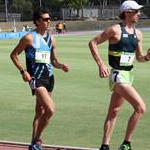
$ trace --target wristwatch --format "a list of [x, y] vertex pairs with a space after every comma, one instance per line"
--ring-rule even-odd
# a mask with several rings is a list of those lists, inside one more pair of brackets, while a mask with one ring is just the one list
[[28, 71], [26, 69], [22, 69], [21, 68], [20, 73], [23, 75], [25, 71]]

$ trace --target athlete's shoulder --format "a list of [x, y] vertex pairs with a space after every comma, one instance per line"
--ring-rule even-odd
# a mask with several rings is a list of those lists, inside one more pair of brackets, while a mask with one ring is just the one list
[[30, 32], [25, 35], [20, 39], [20, 43], [24, 43], [26, 45], [31, 46], [33, 42], [33, 36], [32, 32]]
[[136, 34], [142, 34], [142, 31], [141, 30], [136, 28], [135, 30]]
[[114, 25], [110, 26], [110, 29], [115, 32], [117, 32], [121, 29], [121, 25], [117, 23], [118, 24], [112, 24]]
[[135, 31], [138, 41], [141, 41], [143, 39], [143, 35], [140, 29], [135, 29]]
[[114, 24], [112, 25], [106, 29], [104, 33], [110, 35], [108, 36], [112, 36], [112, 37], [117, 34], [120, 33], [120, 25], [118, 24]]
[[30, 40], [32, 40], [34, 36], [35, 32], [34, 31], [30, 31], [32, 32], [28, 32], [24, 37], [23, 35], [23, 39]]
[[50, 35], [52, 42], [55, 41], [56, 41], [56, 39], [54, 35], [50, 34]]

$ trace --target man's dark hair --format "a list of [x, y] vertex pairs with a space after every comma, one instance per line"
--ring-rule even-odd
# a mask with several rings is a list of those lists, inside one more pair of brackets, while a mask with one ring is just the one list
[[36, 9], [35, 9], [33, 13], [33, 22], [37, 27], [37, 25], [36, 21], [41, 18], [42, 15], [46, 13], [50, 14], [48, 9], [46, 8], [40, 7]]
[[120, 14], [119, 17], [121, 20], [125, 20], [125, 12], [124, 12]]

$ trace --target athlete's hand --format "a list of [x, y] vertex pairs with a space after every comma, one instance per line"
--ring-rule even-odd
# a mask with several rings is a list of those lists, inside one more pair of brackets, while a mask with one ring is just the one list
[[22, 75], [23, 80], [26, 82], [28, 82], [32, 79], [30, 75], [26, 70]]
[[69, 66], [67, 64], [63, 64], [61, 68], [64, 72], [68, 72], [69, 70]]
[[150, 61], [150, 49], [148, 49], [147, 53], [147, 57]]
[[102, 64], [99, 68], [99, 76], [102, 78], [107, 78], [110, 74], [110, 69], [104, 64]]

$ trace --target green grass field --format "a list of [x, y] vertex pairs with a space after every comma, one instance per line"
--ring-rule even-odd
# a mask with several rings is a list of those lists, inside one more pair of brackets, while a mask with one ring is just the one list
[[[55, 87], [53, 93], [53, 98], [56, 105], [56, 112], [51, 121], [50, 124], [44, 133], [43, 139], [45, 144], [87, 147], [99, 148], [101, 143], [103, 131], [103, 124], [106, 115], [110, 97], [110, 93], [108, 85], [108, 79], [103, 79], [99, 78], [97, 65], [92, 58], [88, 46], [88, 41], [96, 35], [71, 36], [67, 35], [67, 36], [61, 36], [57, 37], [58, 53], [59, 61], [68, 63], [70, 67], [69, 73], [65, 73], [59, 70], [54, 69], [55, 77]], [[34, 116], [34, 103], [35, 105], [34, 97], [32, 97], [27, 83], [24, 83], [19, 72], [12, 63], [9, 56], [11, 51], [19, 40], [0, 40], [0, 77], [1, 81], [0, 86], [0, 140], [7, 140], [23, 142], [30, 142], [33, 114]], [[135, 76], [134, 85], [144, 99], [147, 106], [147, 111], [138, 126], [134, 133], [132, 144], [134, 150], [149, 150], [150, 146], [149, 140], [150, 136], [150, 95], [150, 62], [145, 63], [139, 63], [135, 62]], [[133, 110], [129, 104], [125, 103], [122, 110], [119, 115], [117, 123], [111, 142], [112, 150], [116, 150], [122, 141], [124, 136], [127, 121], [129, 116]], [[150, 46], [149, 41], [150, 33], [145, 31], [143, 43], [144, 54]], [[107, 63], [107, 43], [100, 45], [99, 49], [105, 62]], [[20, 54], [20, 58], [24, 61], [24, 54]]]

